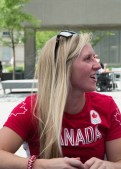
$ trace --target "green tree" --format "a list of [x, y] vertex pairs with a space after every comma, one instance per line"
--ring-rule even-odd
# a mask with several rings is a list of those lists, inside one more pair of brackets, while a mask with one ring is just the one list
[[[47, 40], [48, 40], [52, 37], [58, 34], [59, 31], [37, 31], [36, 34], [36, 49], [38, 50], [42, 48]], [[85, 29], [83, 30], [78, 31], [81, 33], [85, 33], [89, 32], [87, 33], [91, 32], [93, 35], [92, 42], [92, 46], [96, 46], [98, 42], [99, 42], [104, 38], [107, 36], [111, 36], [115, 35], [113, 32], [109, 31], [98, 31]]]
[[85, 29], [80, 31], [81, 33], [90, 32], [93, 34], [92, 45], [92, 46], [96, 46], [98, 42], [99, 42], [104, 38], [107, 36], [111, 36], [115, 35], [113, 32], [109, 31], [105, 31], [91, 30]]
[[29, 25], [34, 26], [35, 29], [36, 27], [36, 26], [40, 25], [40, 21], [33, 16], [29, 14], [24, 11], [23, 10], [23, 6], [24, 8], [25, 4], [29, 2], [29, 0], [0, 0], [0, 31], [6, 31], [8, 34], [7, 38], [3, 39], [1, 36], [0, 40], [2, 44], [8, 46], [12, 48], [13, 54], [13, 79], [15, 79], [15, 72], [16, 64], [15, 59], [16, 55], [15, 52], [15, 48], [18, 43], [23, 42], [25, 41], [24, 34], [24, 28], [25, 24], [29, 26]]
[[52, 37], [56, 35], [57, 35], [58, 31], [37, 31], [36, 34], [36, 46], [37, 50], [41, 49], [47, 40], [48, 40]]

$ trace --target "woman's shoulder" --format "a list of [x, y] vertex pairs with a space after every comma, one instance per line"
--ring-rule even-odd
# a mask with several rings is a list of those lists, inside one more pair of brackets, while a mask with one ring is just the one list
[[86, 93], [86, 97], [90, 98], [92, 100], [96, 100], [94, 99], [99, 100], [101, 101], [102, 99], [103, 101], [110, 100], [108, 101], [113, 100], [112, 96], [111, 96], [101, 93], [94, 91], [96, 92], [88, 92]]
[[112, 112], [114, 111], [115, 112], [117, 108], [117, 106], [113, 98], [111, 98], [113, 97], [102, 93], [94, 92], [88, 92], [87, 94], [86, 92], [86, 97], [88, 105], [89, 106], [94, 108], [95, 106], [95, 108], [105, 112], [111, 112], [106, 114], [108, 114], [108, 115]]
[[26, 140], [31, 133], [34, 133], [36, 126], [37, 123], [36, 122], [33, 117], [33, 113], [32, 111], [35, 104], [34, 105], [35, 98], [36, 100], [36, 95], [31, 95], [29, 96], [28, 96], [21, 102], [15, 107], [14, 108], [11, 112], [7, 120], [4, 125], [5, 126], [9, 127], [10, 128], [17, 133], [25, 140]]
[[36, 95], [34, 94], [27, 96], [24, 100], [19, 103], [13, 108], [12, 113], [14, 112], [14, 114], [22, 111], [25, 113], [23, 114], [30, 114], [30, 111], [31, 113], [33, 109], [36, 101]]
[[36, 94], [30, 94], [32, 95], [28, 95], [25, 99], [25, 102], [31, 102], [32, 100], [32, 102], [36, 101]]

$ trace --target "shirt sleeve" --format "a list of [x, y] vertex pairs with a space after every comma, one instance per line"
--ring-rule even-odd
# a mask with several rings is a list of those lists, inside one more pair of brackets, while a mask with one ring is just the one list
[[19, 104], [13, 109], [4, 125], [5, 126], [11, 129], [17, 133], [23, 140], [27, 140], [30, 136], [33, 129], [32, 125], [33, 123], [32, 124], [32, 119], [31, 102], [31, 96], [28, 96], [24, 101]]
[[110, 121], [109, 122], [110, 126], [107, 132], [107, 136], [106, 140], [108, 141], [113, 140], [119, 138], [121, 138], [121, 113], [119, 109], [113, 99], [111, 97], [111, 100], [109, 106], [109, 112], [106, 113], [109, 113], [110, 117]]

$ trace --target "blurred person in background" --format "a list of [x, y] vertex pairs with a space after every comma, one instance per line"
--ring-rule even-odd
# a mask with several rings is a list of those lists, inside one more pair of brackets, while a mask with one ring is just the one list
[[101, 67], [97, 72], [98, 74], [105, 73], [106, 73], [107, 65], [106, 63], [103, 64], [100, 59], [98, 55], [96, 53], [95, 57], [98, 63], [99, 62], [101, 66]]

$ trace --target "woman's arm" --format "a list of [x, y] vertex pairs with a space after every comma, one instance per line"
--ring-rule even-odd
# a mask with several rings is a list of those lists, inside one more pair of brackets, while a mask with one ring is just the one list
[[111, 141], [107, 141], [106, 144], [106, 152], [107, 160], [109, 161], [116, 162], [121, 161], [121, 138], [117, 139]]
[[26, 158], [19, 157], [13, 154], [3, 150], [0, 150], [0, 169], [27, 169], [28, 159]]
[[85, 169], [98, 169], [96, 168], [105, 169], [103, 168], [110, 169], [121, 169], [121, 138], [117, 139], [111, 141], [107, 141], [106, 144], [106, 151], [107, 161], [105, 160], [101, 160], [94, 157], [85, 162]]
[[[19, 148], [22, 145], [23, 141], [21, 137], [16, 133], [14, 131], [7, 127], [3, 127], [0, 131], [0, 169], [27, 169], [28, 162], [28, 158], [19, 157], [14, 154]], [[34, 162], [33, 167], [34, 165], [34, 169], [61, 169], [65, 168], [72, 169], [84, 169], [84, 166], [78, 158], [57, 158], [53, 159], [38, 159]]]
[[19, 149], [19, 147], [22, 145], [23, 141], [21, 137], [16, 133], [10, 129], [6, 127], [3, 127], [0, 131], [0, 169], [15, 169], [13, 168], [20, 169], [26, 169], [27, 167], [28, 159], [26, 158], [19, 157], [13, 154]]

